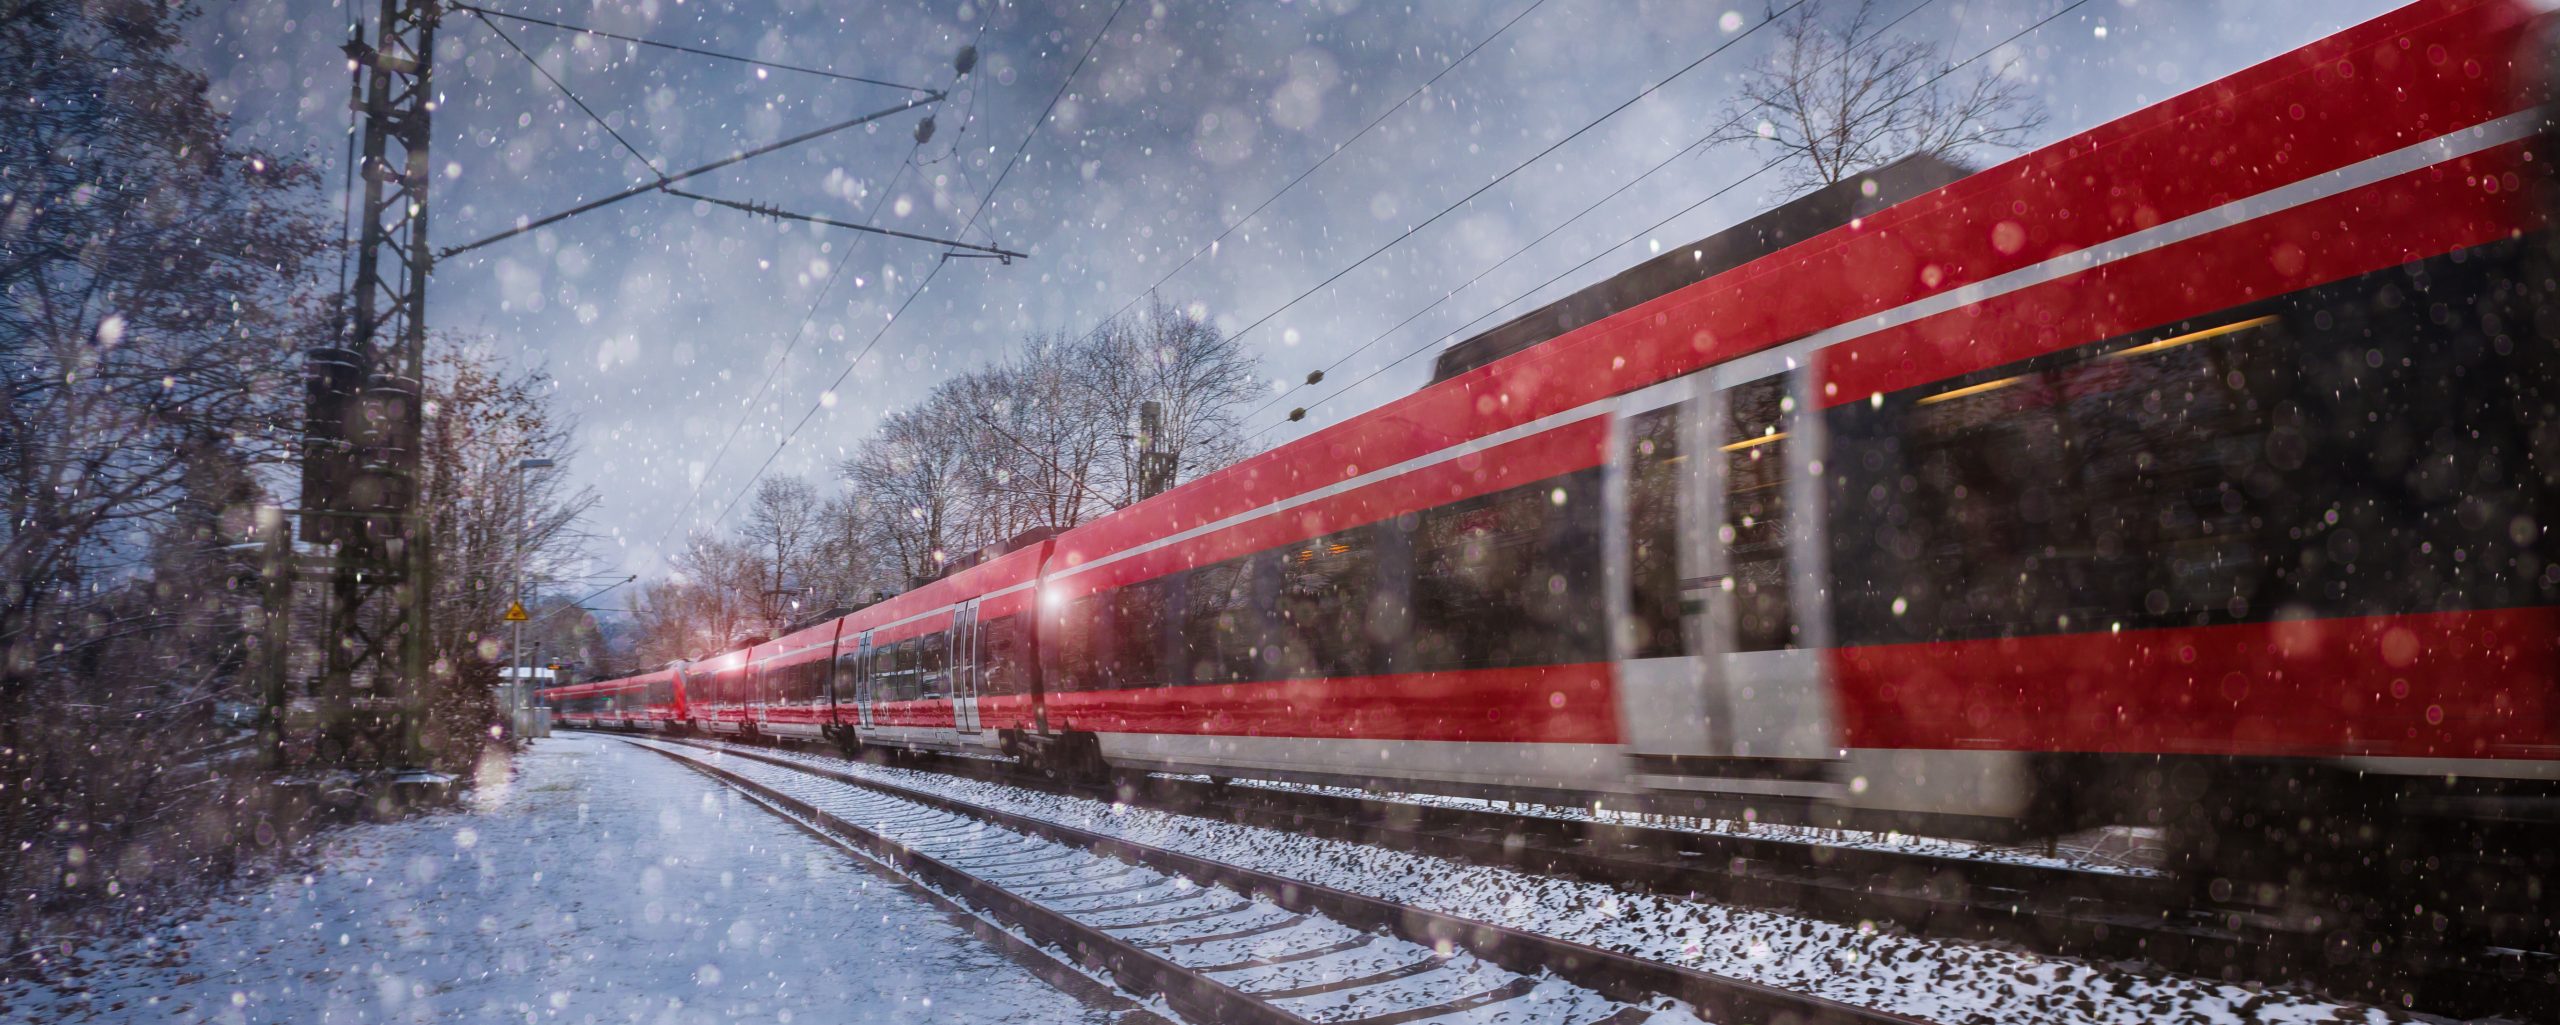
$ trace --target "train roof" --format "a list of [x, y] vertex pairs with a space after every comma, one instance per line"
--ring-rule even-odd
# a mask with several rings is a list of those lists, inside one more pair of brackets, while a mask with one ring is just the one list
[[1444, 349], [1436, 359], [1431, 384], [1442, 382], [1645, 302], [1696, 284], [1970, 175], [1976, 170], [1921, 152], [1811, 192], [1688, 245], [1670, 247], [1665, 253]]
[[[1591, 403], [1931, 299], [1962, 319], [1964, 288], [2404, 146], [2403, 118], [2372, 117], [2373, 110], [2425, 101], [2431, 118], [2463, 125], [2513, 110], [2514, 90], [2495, 76], [2396, 60], [2400, 40], [2472, 36], [2524, 15], [2510, 4], [2416, 4], [1757, 256], [1755, 246], [1793, 237], [1798, 227], [1770, 222], [1731, 239], [1724, 252], [1743, 261], [1688, 284], [1660, 259], [1540, 310], [1555, 323], [1598, 316], [1558, 333], [1507, 324], [1459, 363], [1485, 357], [1475, 366], [1068, 531], [1057, 541], [1057, 559], [1067, 572], [1176, 535], [1271, 514], [1312, 498], [1381, 483], [1377, 472], [1478, 439], [1506, 440]], [[1943, 353], [1901, 332], [1880, 329], [1810, 356], [1826, 369], [1827, 402], [1850, 402], [1905, 376], [1953, 377], [1996, 355], [1993, 345]], [[2334, 70], [2369, 54], [2386, 54], [2359, 76]]]

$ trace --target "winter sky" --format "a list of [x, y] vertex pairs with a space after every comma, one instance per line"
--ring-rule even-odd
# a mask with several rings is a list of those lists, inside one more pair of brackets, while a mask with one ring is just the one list
[[[441, 263], [431, 285], [429, 322], [550, 372], [582, 431], [568, 471], [600, 490], [596, 576], [657, 575], [687, 530], [710, 529], [761, 466], [821, 481], [880, 416], [1035, 332], [1083, 333], [1173, 272], [1160, 294], [1244, 335], [1277, 388], [1340, 361], [1320, 387], [1303, 388], [1248, 420], [1266, 445], [1348, 416], [1421, 384], [1443, 335], [1471, 333], [1780, 201], [1775, 175], [1743, 181], [1767, 156], [1726, 148], [1684, 155], [1524, 253], [1522, 247], [1715, 128], [1721, 98], [1768, 54], [1759, 1], [1500, 0], [1127, 3], [982, 215], [979, 203], [1119, 0], [1019, 0], [1010, 4], [764, 0], [484, 0], [493, 9], [935, 89], [953, 82], [952, 55], [973, 41], [983, 57], [934, 113], [939, 131], [919, 148], [913, 111], [686, 183], [694, 191], [844, 219], [931, 235], [965, 237], [1032, 254], [1026, 261], [953, 260], [892, 326], [888, 317], [937, 266], [939, 247], [766, 219], [651, 194]], [[2091, 0], [2007, 46], [1994, 46], [2071, 0], [1876, 0], [1897, 37], [1926, 39], [2028, 82], [2051, 115], [2040, 142], [2093, 126], [2391, 9], [2394, 0]], [[647, 171], [475, 17], [449, 11], [438, 39], [431, 238], [454, 245], [649, 179]], [[661, 167], [681, 168], [908, 98], [901, 90], [701, 59], [501, 19], [497, 24]], [[344, 0], [240, 0], [210, 5], [195, 31], [217, 97], [246, 143], [316, 157], [336, 183], [348, 122]], [[1282, 305], [1693, 60], [1730, 41], [1731, 47], [1304, 301]], [[1515, 16], [1509, 29], [1195, 262], [1192, 253]], [[1409, 317], [1517, 252], [1518, 256], [1400, 329]], [[1856, 0], [1806, 0], [1842, 16]], [[1280, 422], [1299, 404], [1311, 405], [1305, 425]]]

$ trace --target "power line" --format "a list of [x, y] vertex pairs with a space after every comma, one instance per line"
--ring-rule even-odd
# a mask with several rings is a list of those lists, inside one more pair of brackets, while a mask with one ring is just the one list
[[699, 48], [606, 31], [579, 25], [548, 20], [461, 3], [448, 4], [449, 9], [466, 11], [482, 18], [497, 17], [704, 57], [840, 80], [914, 91], [924, 91], [919, 87], [885, 80], [733, 55]]
[[[822, 393], [819, 401], [810, 407], [710, 523], [715, 527], [729, 514], [825, 403], [825, 396], [835, 392], [888, 331], [903, 318], [905, 312], [950, 262], [948, 253], [925, 276]], [[1053, 113], [1129, 1], [1119, 0], [1037, 118], [1031, 122], [1014, 154], [990, 186], [960, 233], [964, 234], [975, 225], [1039, 131]]]
[[[1444, 341], [1482, 322], [1511, 305], [1587, 267], [1598, 260], [1678, 219], [1783, 163], [1786, 158], [1783, 154], [1742, 177], [1620, 241], [1604, 248], [1578, 264], [1521, 293], [1470, 321], [1440, 336], [1434, 341]], [[1888, 105], [1931, 85], [2083, 6], [2091, 0], [2073, 0], [2062, 8], [1940, 72], [1887, 101]], [[1311, 405], [1321, 407], [1430, 348], [1426, 345], [1418, 347], [1320, 399]], [[1249, 437], [1259, 438], [1292, 421], [1282, 420], [1267, 426]]]
[[963, 235], [976, 224], [1006, 179], [1017, 165], [1041, 126], [1045, 124], [1068, 91], [1074, 79], [1090, 59], [1129, 0], [1119, 0], [1102, 26], [1095, 34], [1075, 65], [1069, 71], [1038, 118], [1033, 121], [1014, 153], [989, 187], [985, 196], [962, 229]]
[[928, 104], [939, 102], [945, 93], [931, 92], [923, 96], [748, 150], [734, 152], [729, 156], [670, 175], [663, 175], [658, 181], [637, 186], [537, 219], [524, 222], [514, 227], [463, 245], [445, 248], [435, 255], [439, 261], [640, 195], [657, 191], [663, 186], [684, 180]]
[[773, 205], [708, 196], [669, 187], [661, 190], [673, 196], [691, 199], [745, 212], [754, 215], [793, 220], [930, 243], [985, 254], [1009, 264], [1013, 259], [1026, 258], [1028, 254], [996, 247], [878, 227], [865, 223], [848, 222], [820, 216], [785, 210]]
[[473, 14], [503, 42], [516, 53], [600, 127], [630, 155], [642, 162], [659, 181], [664, 182], [667, 178], [655, 161], [642, 153], [562, 82], [519, 45], [479, 8], [458, 7]]
[[1546, 0], [1534, 0], [1492, 32], [1443, 66], [1440, 70], [1376, 116], [1359, 130], [1335, 145], [1324, 155], [1246, 213], [1225, 225], [1217, 235], [1203, 243], [1150, 286], [1134, 294], [1112, 313], [1104, 317], [1080, 337], [1079, 341], [1089, 340], [1098, 335], [1111, 323], [1131, 310], [1146, 296], [1155, 292], [1277, 201], [1386, 121], [1527, 16], [1542, 7]]
[[[1739, 124], [1745, 115], [1737, 115], [1703, 133], [1695, 140], [1609, 192], [1527, 243], [1515, 249], [1498, 261], [1409, 315], [1403, 320], [1379, 333], [1350, 352], [1334, 360], [1310, 375], [1303, 383], [1292, 385], [1246, 415], [1247, 420], [1276, 406], [1303, 387], [1317, 383], [1328, 374], [1443, 304], [1534, 249], [1555, 235], [1573, 225], [1634, 187], [1705, 145], [1722, 132]], [[1880, 38], [1937, 1], [1922, 0], [1868, 35], [1860, 44]], [[1718, 197], [1764, 172], [1763, 168], [1693, 204], [1690, 209]], [[1515, 297], [1458, 329], [1463, 330], [1505, 308], [1519, 297]], [[1565, 273], [1571, 273], [1626, 243], [1622, 241]], [[1817, 70], [1828, 70], [1831, 63], [1844, 59], [1852, 46]], [[1531, 290], [1531, 294], [1557, 279], [1552, 279]], [[1399, 365], [1409, 354], [1389, 366]]]
[[[676, 507], [652, 546], [661, 550], [709, 482], [711, 473], [719, 466], [788, 360], [806, 335], [820, 309], [851, 262], [849, 247], [845, 258], [837, 260], [785, 348], [749, 400], [741, 408], [739, 416], [683, 502]], [[881, 204], [895, 193], [898, 183], [911, 170], [919, 170], [916, 159], [926, 141], [920, 137], [864, 214], [865, 225], [876, 220]], [[974, 59], [956, 62], [951, 86], [955, 89], [974, 66]], [[989, 22], [982, 18], [965, 53], [973, 56]], [[968, 118], [973, 118], [979, 89], [971, 88]], [[955, 153], [958, 137], [966, 133], [968, 119], [954, 132]]]
[[[1723, 42], [1675, 72], [1652, 83], [1636, 94], [1566, 135], [1418, 223], [1249, 324], [1230, 337], [1239, 339], [1403, 242], [1617, 115], [1796, 9], [1809, 0], [1793, 0], [1783, 8], [1770, 13], [1763, 20]], [[1268, 403], [1246, 415], [1253, 416], [1270, 407]]]
[[[705, 467], [703, 475], [683, 502], [678, 505], [653, 546], [663, 548], [666, 541], [701, 494], [709, 478], [741, 432], [753, 412], [814, 322], [815, 317], [846, 268], [851, 265], [851, 251], [849, 246], [847, 253], [837, 260], [783, 352], [776, 360], [754, 394], [742, 408], [739, 418]], [[865, 222], [875, 219], [881, 204], [895, 192], [898, 183], [914, 165], [915, 148], [910, 153], [866, 210]]]

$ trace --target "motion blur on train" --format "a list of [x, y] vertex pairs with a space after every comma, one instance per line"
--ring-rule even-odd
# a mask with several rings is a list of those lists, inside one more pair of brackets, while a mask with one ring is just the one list
[[2300, 914], [2301, 893], [2367, 894], [2376, 921], [2549, 932], [2560, 813], [2560, 349], [2549, 205], [2556, 148], [2539, 78], [2549, 31], [2514, 2], [2423, 2], [1985, 171], [1914, 157], [1807, 196], [1446, 349], [1424, 389], [1095, 521], [959, 559], [940, 578], [837, 619], [646, 674], [545, 692], [567, 725], [829, 739], [851, 751], [918, 750], [1010, 757], [1058, 775], [1165, 771], [1961, 836], [2039, 838], [2110, 824], [2160, 828], [2198, 891]]

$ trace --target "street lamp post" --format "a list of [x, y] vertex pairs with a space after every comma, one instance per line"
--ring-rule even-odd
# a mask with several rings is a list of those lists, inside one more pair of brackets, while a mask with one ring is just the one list
[[[543, 457], [520, 458], [514, 466], [519, 482], [520, 515], [513, 604], [521, 609], [525, 598], [525, 584], [531, 531], [533, 526], [528, 471], [551, 468], [556, 465], [554, 459]], [[523, 722], [530, 695], [530, 662], [526, 660], [523, 639], [525, 620], [520, 619], [512, 623], [513, 631], [509, 652], [512, 669], [507, 714], [510, 731], [520, 739], [524, 736]]]

